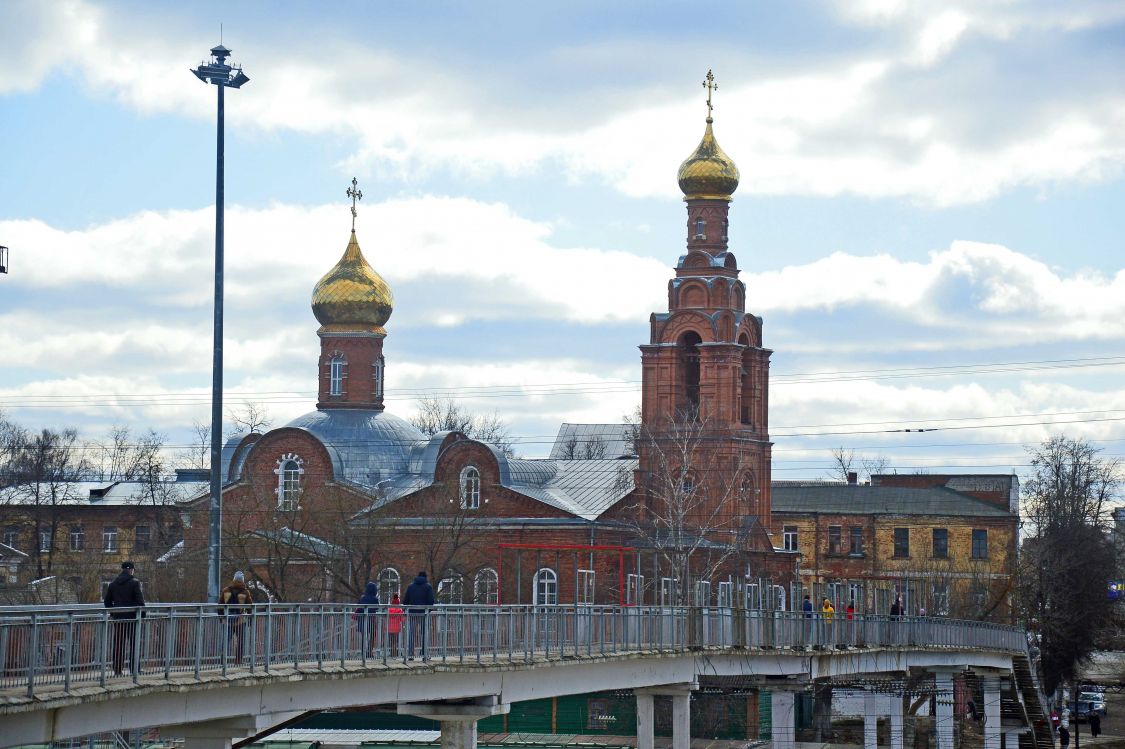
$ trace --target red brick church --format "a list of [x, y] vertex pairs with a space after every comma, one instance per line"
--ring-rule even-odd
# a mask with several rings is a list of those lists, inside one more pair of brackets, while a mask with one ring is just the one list
[[[761, 319], [745, 312], [746, 288], [728, 243], [728, 210], [740, 173], [714, 137], [709, 103], [703, 139], [677, 172], [687, 208], [687, 246], [668, 285], [668, 310], [651, 315], [651, 338], [641, 348], [643, 389], [639, 425], [565, 425], [551, 459], [522, 459], [453, 431], [428, 436], [383, 407], [384, 386], [395, 370], [383, 351], [394, 301], [389, 286], [364, 258], [354, 227], [342, 258], [313, 288], [312, 304], [321, 344], [317, 409], [265, 434], [247, 434], [229, 441], [223, 453], [223, 570], [243, 569], [261, 592], [280, 600], [349, 600], [374, 579], [385, 596], [404, 587], [419, 570], [427, 570], [441, 601], [449, 603], [730, 603], [736, 596], [766, 597], [769, 583], [788, 583], [794, 569], [793, 555], [775, 550], [771, 541], [770, 450], [768, 427], [769, 350], [763, 347]], [[201, 561], [206, 549], [206, 496], [193, 501], [182, 560]], [[566, 443], [599, 443], [598, 451], [562, 450]]]

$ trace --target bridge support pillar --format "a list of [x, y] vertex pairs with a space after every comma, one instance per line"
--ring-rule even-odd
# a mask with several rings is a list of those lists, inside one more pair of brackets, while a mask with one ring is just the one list
[[903, 749], [904, 743], [904, 722], [903, 717], [904, 713], [903, 700], [903, 695], [896, 694], [891, 696], [889, 708], [889, 741], [891, 749]]
[[985, 749], [1000, 749], [1002, 728], [1001, 723], [1001, 710], [1000, 677], [990, 676], [982, 679], [983, 694], [984, 738], [983, 745]]
[[936, 670], [935, 675], [935, 713], [934, 720], [937, 749], [954, 749], [954, 724], [953, 705], [954, 701], [953, 686], [954, 670]]
[[490, 695], [480, 697], [453, 701], [439, 701], [423, 703], [398, 703], [397, 708], [398, 714], [414, 715], [438, 721], [440, 726], [441, 749], [477, 749], [477, 721], [482, 718], [509, 713], [510, 704], [501, 704], [498, 697]]
[[654, 749], [654, 696], [669, 696], [672, 700], [672, 749], [689, 749], [691, 744], [690, 727], [690, 693], [699, 687], [697, 681], [683, 684], [665, 685], [634, 690], [637, 701], [637, 749]]
[[877, 749], [877, 728], [881, 702], [880, 695], [869, 691], [864, 694], [864, 749]]
[[771, 721], [772, 745], [773, 749], [794, 749], [795, 743], [795, 691], [771, 688]]

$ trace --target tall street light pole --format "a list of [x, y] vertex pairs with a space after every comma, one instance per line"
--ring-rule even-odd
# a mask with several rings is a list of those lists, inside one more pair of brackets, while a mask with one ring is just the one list
[[202, 81], [216, 86], [218, 94], [216, 179], [214, 314], [213, 365], [210, 465], [210, 511], [208, 557], [208, 602], [218, 602], [221, 558], [221, 514], [223, 359], [224, 182], [224, 93], [226, 88], [238, 89], [250, 80], [240, 68], [226, 64], [231, 51], [220, 44], [210, 50], [212, 58], [210, 63], [204, 63], [192, 71]]

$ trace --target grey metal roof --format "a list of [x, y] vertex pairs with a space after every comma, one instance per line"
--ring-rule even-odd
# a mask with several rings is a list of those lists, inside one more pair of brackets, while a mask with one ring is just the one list
[[291, 421], [285, 426], [307, 431], [324, 444], [332, 457], [334, 476], [373, 489], [381, 482], [409, 473], [411, 452], [415, 444], [429, 441], [425, 434], [408, 422], [384, 411], [341, 409], [330, 409], [308, 413]]
[[863, 514], [1013, 517], [1010, 513], [995, 505], [944, 487], [925, 488], [877, 487], [862, 485], [851, 485], [833, 482], [820, 485], [773, 484], [771, 490], [773, 512]]
[[513, 481], [503, 484], [511, 489], [587, 520], [593, 520], [634, 489], [633, 476], [638, 461], [627, 459], [573, 460], [548, 460], [509, 460], [509, 465], [515, 464], [511, 472]]
[[569, 443], [574, 440], [574, 446], [578, 453], [575, 457], [581, 457], [584, 447], [598, 441], [605, 446], [604, 454], [598, 457], [612, 459], [634, 455], [634, 448], [630, 436], [634, 427], [628, 424], [582, 424], [562, 423], [550, 454], [551, 459], [570, 459]]

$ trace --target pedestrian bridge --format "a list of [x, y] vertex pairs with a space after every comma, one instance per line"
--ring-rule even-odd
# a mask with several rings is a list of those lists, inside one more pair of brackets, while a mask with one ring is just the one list
[[1052, 748], [1050, 729], [1042, 727], [1043, 703], [1028, 663], [1026, 635], [1015, 627], [950, 619], [868, 616], [822, 618], [791, 612], [758, 611], [726, 607], [524, 606], [436, 606], [410, 617], [396, 636], [396, 618], [378, 607], [359, 617], [353, 604], [257, 604], [236, 617], [214, 605], [152, 605], [129, 620], [114, 620], [99, 608], [0, 608], [0, 747], [61, 740], [106, 732], [158, 727], [165, 737], [185, 737], [187, 749], [223, 749], [312, 711], [380, 705], [441, 721], [443, 747], [473, 749], [477, 719], [506, 712], [511, 702], [604, 690], [633, 689], [638, 697], [638, 749], [652, 749], [654, 696], [672, 696], [675, 749], [689, 746], [690, 693], [703, 680], [733, 677], [771, 691], [775, 747], [793, 749], [794, 695], [815, 680], [870, 678], [873, 688], [866, 702], [872, 749], [876, 719], [889, 718], [892, 749], [902, 748], [902, 699], [887, 699], [887, 677], [933, 673], [938, 749], [953, 749], [953, 675], [970, 669], [983, 683], [986, 749], [999, 749], [1005, 731], [1029, 749]]

